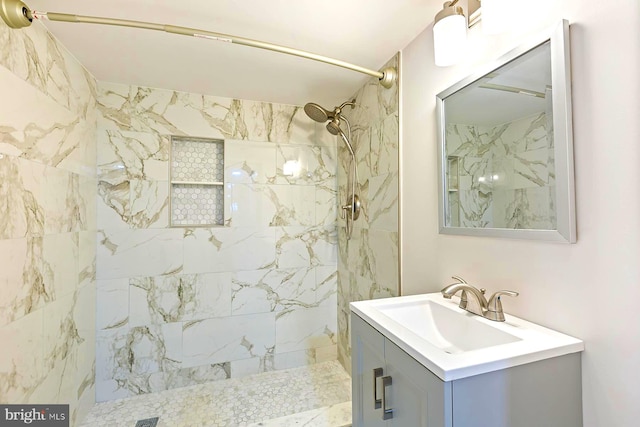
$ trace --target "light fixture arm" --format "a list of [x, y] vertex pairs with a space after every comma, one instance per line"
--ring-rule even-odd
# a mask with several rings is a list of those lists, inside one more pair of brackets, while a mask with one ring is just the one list
[[378, 78], [382, 87], [391, 88], [397, 79], [397, 70], [391, 66], [378, 71], [370, 69], [336, 59], [292, 48], [252, 39], [187, 27], [151, 23], [147, 22], [59, 13], [32, 11], [26, 4], [19, 0], [0, 0], [0, 15], [8, 26], [15, 29], [29, 26], [34, 19], [47, 19], [51, 21], [119, 26], [159, 31], [175, 34], [203, 38], [258, 48], [314, 60], [372, 76]]
[[463, 8], [456, 5], [459, 0], [454, 0], [452, 1], [448, 1], [444, 2], [442, 10], [437, 13], [434, 20], [434, 24], [437, 23], [443, 19], [455, 15], [459, 15], [464, 16]]

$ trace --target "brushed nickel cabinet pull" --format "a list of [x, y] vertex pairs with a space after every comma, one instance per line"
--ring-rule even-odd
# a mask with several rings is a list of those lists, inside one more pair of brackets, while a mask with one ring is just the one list
[[386, 387], [392, 385], [392, 376], [387, 376], [382, 378], [382, 406], [383, 412], [382, 419], [387, 420], [393, 418], [393, 409], [387, 408], [386, 399]]
[[383, 369], [381, 368], [375, 368], [373, 371], [373, 391], [374, 405], [374, 409], [378, 409], [382, 407], [382, 400], [378, 399], [377, 392], [377, 379], [383, 376]]

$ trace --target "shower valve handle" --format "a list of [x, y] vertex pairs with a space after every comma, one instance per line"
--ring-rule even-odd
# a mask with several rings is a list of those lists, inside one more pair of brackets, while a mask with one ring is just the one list
[[354, 221], [357, 220], [360, 214], [361, 204], [359, 197], [356, 195], [354, 195], [349, 197], [348, 201], [351, 202], [342, 206], [341, 207], [341, 218], [343, 219], [347, 216], [351, 217]]

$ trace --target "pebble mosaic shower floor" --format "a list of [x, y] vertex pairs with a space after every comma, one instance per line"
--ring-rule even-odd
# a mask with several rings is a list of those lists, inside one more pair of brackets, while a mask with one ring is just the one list
[[137, 420], [159, 417], [158, 427], [255, 427], [259, 426], [276, 427], [300, 426], [321, 427], [345, 427], [351, 425], [351, 379], [338, 362], [332, 361], [295, 369], [268, 372], [252, 376], [215, 382], [96, 404], [81, 425], [87, 427], [134, 427]]

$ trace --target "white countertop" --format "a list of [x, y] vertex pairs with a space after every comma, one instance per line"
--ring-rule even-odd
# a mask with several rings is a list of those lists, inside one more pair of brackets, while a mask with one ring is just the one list
[[[450, 381], [577, 352], [584, 351], [584, 342], [578, 339], [507, 314], [505, 322], [492, 321], [459, 308], [457, 299], [448, 300], [443, 298], [441, 293], [428, 294], [355, 302], [350, 304], [351, 311], [360, 317], [444, 381]], [[426, 339], [385, 314], [379, 310], [392, 304], [417, 303], [430, 301], [475, 321], [484, 323], [491, 327], [517, 337], [513, 342], [451, 354], [434, 345]]]

